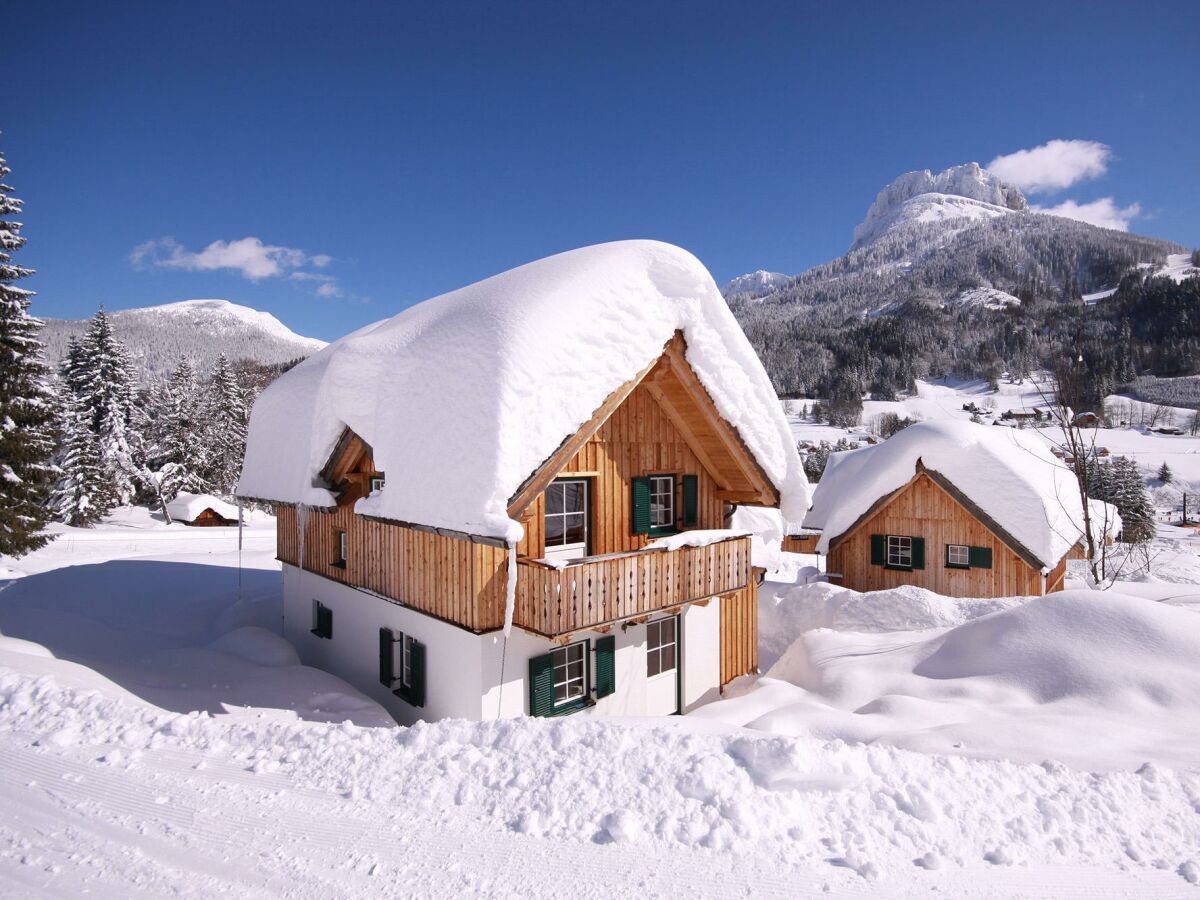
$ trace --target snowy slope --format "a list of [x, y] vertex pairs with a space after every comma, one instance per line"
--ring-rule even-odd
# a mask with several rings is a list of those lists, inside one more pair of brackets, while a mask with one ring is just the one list
[[790, 281], [793, 276], [764, 270], [759, 270], [733, 278], [727, 283], [722, 291], [723, 296], [728, 297], [738, 294], [750, 294], [757, 297], [768, 294]]
[[422, 303], [339, 340], [278, 379], [259, 396], [252, 412], [239, 496], [332, 506], [330, 494], [312, 484], [346, 426], [370, 445], [379, 470], [404, 474], [355, 506], [360, 513], [512, 540], [520, 539], [521, 525], [508, 517], [507, 505], [524, 481], [620, 387], [655, 361], [678, 330], [684, 335], [687, 359], [720, 411], [735, 428], [780, 493], [782, 506], [792, 521], [801, 519], [810, 498], [801, 462], [765, 371], [704, 266], [689, 252], [658, 241], [625, 241], [583, 248], [540, 260]]
[[[249, 607], [236, 601], [236, 554], [227, 531], [169, 526], [125, 513], [68, 548], [75, 531], [18, 563], [27, 573], [0, 590], [0, 798], [0, 892], [6, 896], [514, 896], [997, 897], [1193, 896], [1200, 876], [1200, 772], [1165, 764], [1188, 747], [1198, 681], [1195, 613], [1086, 597], [1063, 611], [975, 618], [966, 630], [870, 635], [816, 633], [829, 688], [766, 678], [742, 697], [708, 706], [723, 716], [611, 721], [578, 718], [366, 727], [374, 705], [331, 676], [295, 665], [261, 630], [247, 635], [246, 617], [271, 610], [264, 577], [278, 578], [266, 520], [256, 533]], [[889, 736], [873, 744], [766, 733], [770, 708], [780, 728], [854, 724]], [[1079, 757], [1098, 745], [1096, 757], [1081, 769], [1056, 762], [1057, 750]], [[143, 647], [132, 653], [107, 637], [132, 628]], [[1057, 673], [1066, 693], [1058, 697], [1040, 679]], [[924, 682], [942, 696], [922, 701], [915, 687]], [[1107, 698], [1115, 710], [1107, 719], [1094, 706]], [[37, 628], [56, 656], [31, 641]], [[891, 747], [908, 739], [927, 753]], [[938, 720], [960, 717], [939, 736]], [[1019, 763], [997, 750], [1007, 740]]]
[[[204, 299], [183, 301], [148, 307], [113, 311], [108, 314], [115, 332], [126, 345], [143, 377], [168, 374], [186, 356], [203, 371], [207, 371], [222, 351], [231, 359], [248, 358], [263, 363], [278, 363], [309, 355], [326, 346], [326, 342], [296, 334], [271, 314], [221, 299]], [[82, 336], [88, 321], [48, 318], [43, 332], [49, 359], [55, 364], [63, 355], [70, 335]]]

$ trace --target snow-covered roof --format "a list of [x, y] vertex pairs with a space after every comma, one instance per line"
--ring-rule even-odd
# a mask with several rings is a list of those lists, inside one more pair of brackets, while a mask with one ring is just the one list
[[237, 507], [213, 495], [181, 492], [172, 501], [167, 504], [167, 512], [173, 520], [192, 521], [206, 509], [211, 509], [223, 518], [237, 521], [238, 517], [238, 511]]
[[282, 376], [262, 393], [253, 407], [239, 495], [330, 507], [335, 500], [316, 477], [346, 426], [371, 446], [375, 465], [388, 476], [385, 488], [356, 503], [359, 513], [513, 540], [520, 538], [521, 526], [507, 515], [507, 504], [525, 480], [619, 388], [657, 359], [677, 329], [684, 334], [687, 362], [779, 493], [786, 517], [801, 520], [809, 501], [808, 484], [786, 420], [765, 371], [704, 266], [686, 250], [656, 241], [625, 241], [578, 249], [534, 262], [424, 302], [342, 338]]
[[941, 475], [1046, 567], [1055, 565], [1083, 536], [1081, 495], [1074, 474], [1057, 459], [1041, 436], [1016, 429], [997, 429], [962, 421], [938, 420], [913, 424], [878, 445], [832, 454], [814, 494], [813, 506], [804, 522], [805, 527], [822, 529], [817, 552], [827, 553], [831, 542], [849, 530], [876, 501], [907, 484], [914, 476], [918, 459], [929, 470]]

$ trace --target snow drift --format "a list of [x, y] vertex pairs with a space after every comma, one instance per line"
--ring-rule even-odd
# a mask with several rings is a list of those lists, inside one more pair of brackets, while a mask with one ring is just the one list
[[522, 530], [506, 513], [509, 497], [564, 440], [586, 422], [609, 394], [653, 362], [677, 329], [687, 340], [687, 359], [725, 418], [733, 425], [781, 494], [785, 515], [800, 520], [808, 504], [807, 482], [787, 424], [765, 371], [702, 263], [682, 249], [654, 241], [627, 241], [584, 248], [540, 260], [422, 303], [339, 340], [281, 377], [260, 395], [252, 413], [240, 495], [286, 502], [331, 506], [330, 492], [313, 483], [345, 426], [371, 445], [378, 469], [395, 475], [379, 493], [359, 501], [358, 512], [517, 541]]

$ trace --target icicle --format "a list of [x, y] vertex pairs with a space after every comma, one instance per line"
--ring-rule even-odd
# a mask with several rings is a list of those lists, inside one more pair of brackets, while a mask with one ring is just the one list
[[237, 595], [237, 601], [240, 609], [242, 599], [243, 536], [244, 522], [244, 518], [242, 502], [240, 497], [238, 497], [238, 568]]
[[503, 634], [507, 638], [511, 631], [515, 607], [517, 580], [517, 553], [515, 544], [510, 544], [508, 552], [508, 572]]

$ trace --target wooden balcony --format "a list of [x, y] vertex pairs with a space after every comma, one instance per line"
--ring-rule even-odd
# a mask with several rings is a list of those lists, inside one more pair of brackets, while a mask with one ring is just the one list
[[676, 550], [648, 549], [572, 560], [560, 568], [532, 559], [519, 559], [514, 620], [520, 627], [549, 636], [558, 636], [681, 605], [746, 587], [752, 580], [750, 537], [735, 536], [703, 547], [684, 547]]

